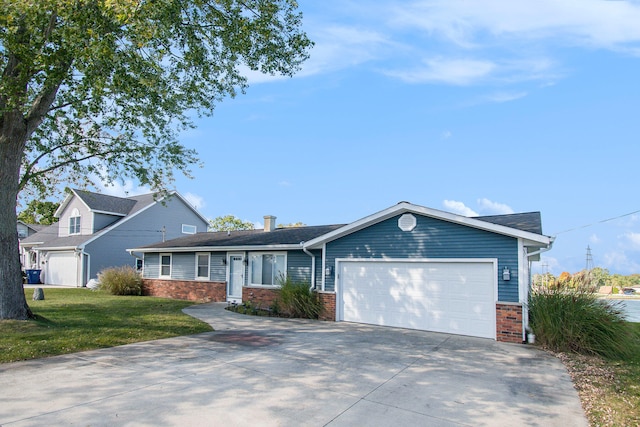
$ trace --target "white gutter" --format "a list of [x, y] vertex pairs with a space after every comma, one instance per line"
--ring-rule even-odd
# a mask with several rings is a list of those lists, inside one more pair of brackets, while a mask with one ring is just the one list
[[315, 288], [315, 273], [316, 267], [315, 269], [316, 264], [316, 260], [314, 255], [304, 246], [304, 242], [299, 243], [302, 247], [302, 249], [306, 254], [310, 256], [312, 260], [311, 273], [311, 281], [310, 290], [316, 289]]
[[259, 245], [237, 246], [209, 246], [165, 247], [139, 248], [131, 248], [125, 249], [129, 252], [134, 251], [142, 253], [153, 253], [176, 252], [243, 252], [278, 250], [300, 250], [300, 244], [274, 244], [272, 245]]
[[[523, 342], [527, 342], [527, 330], [529, 327], [529, 316], [528, 309], [523, 309]], [[527, 253], [526, 256], [528, 258], [549, 251], [552, 247], [556, 237], [550, 237], [550, 241], [549, 245], [531, 253]], [[531, 288], [531, 265], [532, 261], [528, 261], [528, 271], [526, 295], [527, 301], [524, 302], [523, 307], [526, 307], [526, 304], [528, 304], [528, 300]]]
[[529, 253], [528, 252], [526, 256], [529, 257], [543, 253], [548, 251], [552, 249], [553, 244], [555, 240], [555, 237], [550, 237], [550, 242], [548, 246], [542, 248], [537, 251]]

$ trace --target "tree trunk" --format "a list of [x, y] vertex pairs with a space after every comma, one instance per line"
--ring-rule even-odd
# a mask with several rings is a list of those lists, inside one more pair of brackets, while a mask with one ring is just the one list
[[34, 317], [27, 304], [23, 288], [17, 230], [16, 204], [18, 195], [18, 186], [21, 162], [25, 148], [27, 131], [25, 122], [19, 111], [5, 112], [0, 116], [0, 319], [9, 319], [24, 320]]

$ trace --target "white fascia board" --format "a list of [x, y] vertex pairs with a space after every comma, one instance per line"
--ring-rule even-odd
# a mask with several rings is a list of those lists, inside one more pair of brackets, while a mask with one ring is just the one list
[[50, 252], [59, 251], [64, 251], [75, 250], [81, 249], [79, 244], [78, 246], [74, 246], [54, 247], [41, 247], [35, 248], [35, 250], [40, 251], [46, 251]]
[[203, 246], [181, 247], [146, 248], [140, 248], [126, 249], [126, 251], [133, 252], [147, 253], [192, 252], [237, 252], [258, 251], [262, 252], [269, 251], [298, 250], [302, 251], [302, 246], [298, 244], [293, 244], [289, 245], [263, 245], [241, 246]]
[[104, 214], [116, 216], [124, 217], [127, 215], [125, 214], [115, 212], [105, 211], [89, 209], [91, 212], [99, 214]]
[[46, 242], [40, 241], [42, 242], [31, 242], [23, 243], [25, 242], [20, 242], [20, 246], [24, 248], [26, 248], [41, 245], [45, 243]]
[[71, 189], [71, 193], [68, 194], [58, 208], [54, 213], [54, 217], [59, 218], [64, 210], [65, 210], [67, 206], [73, 197], [78, 197], [75, 192], [75, 191]]
[[538, 245], [547, 246], [552, 242], [550, 237], [520, 230], [513, 228], [495, 224], [480, 220], [421, 206], [415, 205], [405, 202], [401, 202], [382, 211], [375, 213], [324, 235], [311, 240], [305, 243], [305, 248], [310, 249], [316, 249], [320, 247], [325, 243], [342, 237], [365, 228], [376, 223], [380, 222], [406, 212], [409, 212], [479, 229], [509, 236], [523, 239], [531, 245]]

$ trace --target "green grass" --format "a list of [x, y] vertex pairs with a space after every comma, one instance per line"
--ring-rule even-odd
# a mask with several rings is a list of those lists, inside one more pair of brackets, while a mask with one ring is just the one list
[[151, 340], [198, 333], [212, 330], [209, 325], [181, 312], [182, 309], [194, 304], [193, 302], [141, 296], [113, 296], [101, 291], [96, 292], [86, 289], [44, 289], [45, 300], [32, 302], [33, 289], [26, 289], [25, 294], [36, 319], [27, 321], [0, 320], [0, 363], [32, 359]]

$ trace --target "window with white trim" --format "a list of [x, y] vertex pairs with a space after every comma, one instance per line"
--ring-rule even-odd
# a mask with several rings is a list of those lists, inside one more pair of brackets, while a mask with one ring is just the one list
[[182, 224], [182, 234], [196, 234], [197, 230], [197, 226], [194, 225]]
[[80, 234], [81, 228], [81, 219], [79, 211], [77, 208], [74, 208], [69, 219], [69, 234]]
[[172, 261], [172, 255], [169, 253], [163, 253], [165, 254], [160, 254], [160, 268], [159, 277], [164, 277], [169, 278], [171, 277]]
[[249, 282], [251, 285], [274, 286], [279, 285], [278, 278], [286, 274], [286, 253], [249, 253]]
[[209, 280], [210, 257], [210, 253], [196, 253], [196, 279], [203, 280]]

